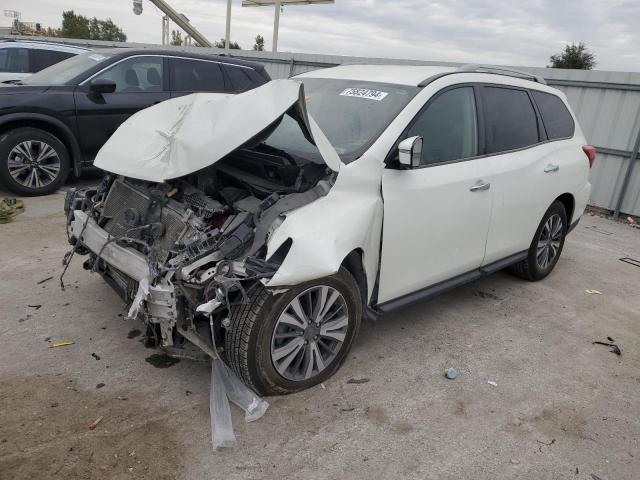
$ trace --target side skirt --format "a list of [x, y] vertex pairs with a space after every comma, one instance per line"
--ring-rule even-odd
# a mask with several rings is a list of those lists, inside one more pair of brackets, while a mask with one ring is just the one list
[[528, 251], [523, 251], [466, 273], [457, 276], [403, 296], [380, 304], [375, 307], [367, 307], [364, 317], [368, 320], [378, 320], [380, 316], [406, 307], [418, 302], [426, 300], [441, 294], [449, 290], [489, 275], [521, 261], [527, 258]]

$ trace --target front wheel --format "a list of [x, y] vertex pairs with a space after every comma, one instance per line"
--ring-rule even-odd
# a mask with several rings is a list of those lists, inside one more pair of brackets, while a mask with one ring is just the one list
[[69, 173], [70, 167], [70, 159], [66, 148], [60, 140], [50, 133], [40, 129], [27, 127], [10, 130], [0, 136], [0, 178], [7, 188], [18, 195], [29, 196], [43, 195], [52, 193], [63, 185]]
[[312, 387], [324, 381], [334, 374], [345, 360], [359, 329], [362, 315], [362, 307], [358, 287], [350, 273], [342, 267], [339, 272], [331, 276], [294, 287], [284, 293], [274, 295], [258, 282], [247, 291], [248, 301], [231, 309], [231, 323], [226, 333], [225, 344], [226, 357], [232, 369], [260, 395], [288, 394]]
[[562, 251], [567, 231], [567, 214], [564, 206], [560, 201], [555, 201], [549, 208], [543, 217], [535, 234], [529, 249], [527, 258], [511, 267], [511, 272], [524, 279], [531, 281], [536, 281], [545, 278], [553, 269], [558, 261]]

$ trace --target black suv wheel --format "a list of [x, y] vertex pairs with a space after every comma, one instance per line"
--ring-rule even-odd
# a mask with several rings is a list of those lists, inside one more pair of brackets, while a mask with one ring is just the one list
[[55, 191], [63, 185], [69, 173], [70, 167], [70, 161], [68, 152], [64, 144], [53, 135], [47, 132], [36, 128], [25, 127], [11, 130], [0, 136], [0, 179], [7, 188], [18, 195], [27, 196], [33, 196], [49, 194]]
[[226, 332], [225, 353], [230, 366], [253, 390], [262, 395], [273, 395], [293, 393], [321, 383], [335, 373], [344, 361], [359, 330], [362, 314], [362, 305], [357, 284], [347, 269], [341, 268], [337, 274], [296, 286], [281, 294], [272, 295], [259, 281], [247, 291], [248, 302], [233, 307], [231, 313], [231, 324]]

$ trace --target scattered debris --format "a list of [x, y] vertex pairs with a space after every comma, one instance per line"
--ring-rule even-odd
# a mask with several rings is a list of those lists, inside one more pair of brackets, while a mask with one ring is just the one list
[[323, 384], [325, 383], [321, 383], [320, 385], [323, 390], [326, 389], [325, 385]]
[[50, 405], [51, 408], [55, 408], [59, 406], [59, 403], [57, 402], [52, 402]]
[[602, 295], [602, 292], [599, 291], [594, 289], [587, 289], [584, 291], [588, 294], [591, 294]]
[[490, 380], [486, 382], [488, 383], [488, 384], [492, 386], [496, 387], [499, 385], [495, 382]]
[[579, 474], [579, 470], [578, 467], [576, 467], [575, 472], [576, 476], [577, 475]]
[[608, 336], [607, 339], [611, 342], [615, 342], [615, 341], [612, 337]]
[[49, 344], [49, 348], [63, 347], [75, 344], [75, 341], [64, 341], [60, 342], [55, 342], [50, 345]]
[[185, 390], [185, 395], [187, 396], [189, 396], [193, 393], [189, 390]]
[[593, 480], [603, 480], [600, 477], [592, 473], [591, 476]]
[[48, 277], [37, 282], [38, 285], [42, 284], [48, 281], [53, 279], [53, 276], [49, 276], [51, 277]]
[[15, 198], [5, 198], [2, 200], [0, 200], [0, 224], [8, 223], [13, 220], [13, 218], [19, 214], [24, 212], [24, 205], [23, 201]]
[[95, 353], [91, 353], [91, 356], [97, 360], [100, 360], [101, 357]]
[[[603, 342], [595, 341], [591, 343], [594, 344], [606, 346], [612, 347], [611, 348], [610, 352], [614, 353], [619, 356], [621, 356], [621, 350], [618, 345], [617, 345], [613, 343], [609, 343]], [[607, 338], [612, 342], [614, 340], [609, 337]]]
[[539, 440], [535, 440], [540, 444], [539, 448], [539, 451], [542, 452], [542, 448], [545, 446], [549, 446], [553, 445], [556, 441], [555, 437], [548, 442], [546, 442]]
[[105, 417], [101, 416], [100, 416], [93, 422], [88, 425], [88, 427], [90, 430], [94, 430], [97, 426], [103, 419]]
[[631, 225], [635, 225], [636, 223], [635, 219], [633, 217], [629, 216], [626, 219], [626, 223], [630, 224]]
[[627, 263], [631, 265], [640, 267], [640, 260], [635, 259], [627, 257], [623, 257], [625, 258], [620, 258], [619, 260], [625, 263]]
[[448, 367], [444, 372], [445, 377], [452, 380], [458, 377], [458, 372], [455, 368], [451, 367]]
[[35, 304], [33, 305], [27, 305], [27, 307], [31, 308], [35, 308], [37, 310], [41, 308], [43, 306], [40, 304]]
[[520, 462], [519, 461], [515, 459], [511, 459], [510, 462], [511, 464], [516, 465], [520, 464]]
[[96, 389], [100, 389], [104, 387], [106, 385], [103, 383], [99, 383], [96, 385]]
[[347, 384], [354, 384], [358, 385], [367, 383], [371, 380], [368, 378], [364, 378], [358, 379], [352, 378], [347, 381]]
[[354, 406], [349, 408], [341, 408], [340, 411], [343, 412], [350, 412], [355, 410]]

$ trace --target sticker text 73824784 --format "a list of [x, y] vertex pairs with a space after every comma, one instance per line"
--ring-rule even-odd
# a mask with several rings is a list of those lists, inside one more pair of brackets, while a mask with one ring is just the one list
[[378, 91], [369, 89], [359, 88], [348, 88], [341, 92], [339, 96], [347, 96], [351, 97], [362, 98], [379, 101], [381, 101], [389, 94], [386, 92]]

